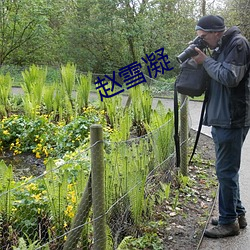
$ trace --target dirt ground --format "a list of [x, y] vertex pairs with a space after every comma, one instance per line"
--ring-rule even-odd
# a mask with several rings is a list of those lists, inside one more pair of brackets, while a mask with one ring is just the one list
[[[161, 207], [167, 215], [168, 225], [166, 229], [162, 229], [161, 233], [165, 236], [163, 237], [164, 245], [164, 250], [192, 250], [199, 249], [206, 225], [214, 206], [217, 190], [217, 181], [215, 173], [214, 162], [215, 162], [214, 145], [212, 139], [205, 135], [201, 134], [197, 148], [197, 153], [192, 164], [189, 167], [188, 175], [192, 183], [188, 183], [185, 188], [179, 190], [179, 201], [176, 209], [173, 209], [172, 204], [166, 204], [165, 208]], [[195, 132], [191, 131], [191, 139], [190, 147], [192, 147], [195, 136]], [[173, 194], [173, 199], [176, 199]]]

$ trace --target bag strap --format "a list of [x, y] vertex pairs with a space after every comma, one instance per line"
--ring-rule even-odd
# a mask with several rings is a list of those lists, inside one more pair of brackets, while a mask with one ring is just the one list
[[205, 111], [207, 100], [207, 91], [205, 91], [205, 95], [204, 100], [202, 106], [200, 117], [198, 129], [196, 135], [196, 137], [192, 153], [190, 157], [189, 164], [191, 164], [193, 156], [194, 156], [198, 143], [202, 127], [203, 119]]
[[[208, 89], [206, 89], [204, 99], [202, 106], [200, 117], [198, 128], [196, 135], [195, 143], [193, 149], [192, 153], [190, 157], [189, 164], [191, 164], [193, 156], [194, 156], [198, 143], [202, 127], [203, 120], [206, 106], [207, 102], [208, 94]], [[208, 53], [211, 58], [211, 54], [210, 52], [206, 47], [205, 52], [206, 55]]]
[[[174, 136], [176, 155], [176, 167], [180, 168], [180, 147], [179, 128], [179, 121], [178, 102], [178, 93], [176, 87], [176, 83], [175, 81], [174, 88], [174, 122], [175, 132]], [[202, 124], [206, 106], [207, 100], [208, 92], [206, 89], [205, 94], [204, 100], [203, 102], [200, 117], [199, 124], [193, 149], [189, 162], [189, 165], [192, 161], [192, 159], [195, 153], [198, 143], [202, 127]]]
[[176, 79], [174, 86], [174, 122], [175, 132], [174, 137], [176, 153], [176, 167], [180, 168], [180, 148], [179, 131], [179, 121], [178, 104], [178, 95], [176, 85]]

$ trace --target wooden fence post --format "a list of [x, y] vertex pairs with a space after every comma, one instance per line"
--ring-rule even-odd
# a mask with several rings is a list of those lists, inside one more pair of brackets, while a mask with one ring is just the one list
[[180, 163], [181, 174], [185, 176], [187, 176], [188, 172], [188, 98], [186, 95], [182, 95], [181, 93], [181, 100], [180, 119]]
[[92, 194], [93, 216], [93, 229], [94, 239], [93, 250], [106, 250], [106, 227], [105, 204], [105, 194], [104, 189], [105, 191], [104, 174], [104, 158], [103, 135], [103, 131], [101, 125], [96, 124], [91, 126], [90, 130], [91, 144], [91, 167], [92, 173], [91, 171], [92, 181]]
[[81, 234], [83, 230], [83, 226], [86, 221], [88, 217], [91, 206], [91, 197], [92, 199], [91, 192], [91, 177], [90, 175], [86, 186], [81, 199], [80, 203], [79, 203], [77, 212], [72, 224], [70, 232], [67, 237], [63, 250], [68, 250], [75, 249], [77, 248], [77, 244], [80, 238]]

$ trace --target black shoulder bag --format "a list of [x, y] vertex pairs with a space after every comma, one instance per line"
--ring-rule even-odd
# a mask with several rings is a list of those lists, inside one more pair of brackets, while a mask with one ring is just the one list
[[209, 76], [203, 67], [203, 65], [199, 65], [191, 58], [181, 64], [181, 68], [180, 73], [177, 78], [175, 82], [174, 97], [174, 111], [175, 135], [174, 135], [176, 151], [176, 166], [179, 167], [180, 165], [180, 154], [179, 129], [179, 125], [178, 118], [179, 120], [178, 107], [178, 93], [192, 97], [196, 96], [200, 96], [205, 93], [205, 95], [202, 107], [199, 124], [194, 146], [193, 151], [190, 158], [189, 163], [191, 162], [195, 152], [198, 142], [202, 126], [202, 123], [206, 105], [207, 99], [207, 88], [209, 80]]
[[201, 96], [205, 91], [207, 87], [207, 80], [208, 76], [203, 66], [204, 65], [198, 65], [192, 58], [187, 60], [180, 65], [180, 72], [177, 78], [175, 83], [177, 92], [191, 97], [197, 96]]

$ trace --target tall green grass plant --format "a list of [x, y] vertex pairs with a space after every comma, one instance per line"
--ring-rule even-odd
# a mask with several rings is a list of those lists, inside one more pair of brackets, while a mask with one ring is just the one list
[[82, 74], [79, 76], [77, 89], [76, 104], [79, 110], [80, 113], [83, 108], [87, 108], [88, 107], [90, 91], [91, 90], [92, 74], [91, 72], [88, 72], [87, 75]]
[[11, 93], [12, 81], [11, 77], [9, 73], [5, 74], [7, 75], [0, 75], [0, 116], [7, 116], [9, 109], [10, 109], [9, 104], [9, 98]]
[[33, 65], [29, 68], [29, 69], [22, 72], [23, 80], [23, 84], [22, 82], [21, 86], [24, 92], [23, 103], [24, 101], [24, 110], [26, 114], [27, 115], [34, 118], [36, 115], [40, 113], [40, 109], [42, 102], [44, 87], [46, 82], [47, 68], [41, 68], [37, 66]]

